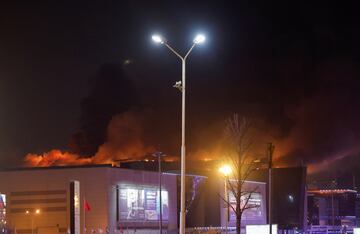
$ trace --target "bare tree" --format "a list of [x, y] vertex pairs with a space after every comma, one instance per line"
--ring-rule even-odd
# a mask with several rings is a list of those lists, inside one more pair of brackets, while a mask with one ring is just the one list
[[246, 117], [240, 117], [236, 114], [226, 121], [225, 134], [226, 143], [228, 152], [225, 156], [225, 160], [229, 163], [232, 168], [232, 172], [231, 176], [225, 178], [227, 181], [227, 189], [234, 197], [236, 201], [236, 205], [232, 205], [227, 199], [222, 198], [222, 199], [228, 207], [234, 211], [236, 218], [236, 230], [237, 234], [240, 234], [241, 230], [241, 225], [242, 215], [246, 210], [259, 207], [259, 205], [250, 202], [251, 198], [258, 188], [250, 188], [245, 184], [250, 175], [256, 168], [252, 158], [248, 154], [252, 145], [251, 132], [251, 123]]

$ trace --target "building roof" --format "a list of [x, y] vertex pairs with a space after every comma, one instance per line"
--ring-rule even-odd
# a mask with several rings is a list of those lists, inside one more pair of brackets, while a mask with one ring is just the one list
[[355, 193], [356, 195], [357, 191], [356, 190], [348, 189], [322, 189], [318, 190], [308, 190], [308, 194], [311, 195], [321, 195], [325, 196], [330, 195], [337, 195], [349, 193]]
[[84, 165], [69, 165], [59, 166], [41, 167], [24, 167], [6, 168], [0, 168], [0, 172], [5, 171], [18, 171], [35, 170], [47, 170], [51, 169], [52, 170], [60, 169], [64, 169], [83, 168], [94, 168], [105, 167], [110, 168], [115, 167], [111, 164], [88, 164]]
[[[110, 168], [126, 170], [132, 170], [141, 171], [138, 169], [131, 168], [125, 167], [123, 167], [112, 164], [87, 164], [85, 165], [68, 165], [60, 166], [40, 167], [26, 167], [6, 168], [0, 168], [0, 172], [22, 171], [26, 171], [47, 170], [54, 170], [63, 169], [90, 168]], [[162, 175], [163, 174], [172, 175], [180, 175], [180, 172], [174, 171], [163, 171]], [[186, 176], [195, 177], [202, 177], [207, 178], [207, 176], [192, 174], [187, 173]], [[140, 170], [142, 171], [150, 172], [152, 173], [156, 173], [158, 172], [154, 170]]]

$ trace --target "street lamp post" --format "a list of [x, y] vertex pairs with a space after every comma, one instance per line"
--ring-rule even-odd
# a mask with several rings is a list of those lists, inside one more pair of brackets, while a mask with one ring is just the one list
[[331, 183], [332, 190], [331, 195], [331, 205], [332, 221], [332, 226], [334, 229], [335, 223], [335, 218], [334, 203], [334, 191], [336, 187], [336, 180], [333, 180]]
[[159, 208], [160, 206], [159, 215], [159, 233], [162, 234], [162, 200], [162, 174], [161, 161], [161, 157], [164, 156], [166, 156], [161, 152], [157, 152], [152, 155], [155, 157], [157, 157], [158, 162], [158, 166], [159, 182]]
[[185, 77], [186, 60], [189, 55], [197, 43], [198, 44], [202, 44], [205, 40], [205, 35], [197, 35], [194, 40], [192, 45], [185, 55], [186, 56], [182, 56], [177, 52], [167, 43], [165, 39], [158, 35], [153, 35], [152, 38], [154, 42], [158, 43], [163, 44], [178, 57], [179, 57], [182, 63], [182, 80], [175, 83], [174, 87], [179, 89], [182, 93], [182, 133], [181, 156], [181, 181], [180, 186], [181, 186], [180, 209], [180, 234], [185, 234], [185, 216], [186, 214], [185, 207], [185, 161], [185, 105], [186, 75]]
[[30, 211], [28, 210], [26, 210], [25, 214], [27, 215], [31, 215], [31, 228], [31, 233], [34, 234], [34, 215], [40, 214], [40, 209], [36, 209], [34, 213], [32, 214], [30, 214]]
[[269, 234], [272, 234], [272, 169], [273, 165], [272, 161], [273, 157], [273, 154], [275, 147], [272, 143], [268, 143], [268, 158], [269, 162], [268, 169], [268, 185], [269, 189], [268, 194], [268, 214], [269, 230]]
[[224, 194], [226, 206], [225, 219], [225, 229], [226, 227], [225, 233], [227, 234], [228, 232], [229, 213], [229, 199], [228, 186], [229, 174], [231, 174], [232, 170], [230, 166], [226, 165], [225, 165], [221, 167], [220, 166], [219, 170], [224, 176]]

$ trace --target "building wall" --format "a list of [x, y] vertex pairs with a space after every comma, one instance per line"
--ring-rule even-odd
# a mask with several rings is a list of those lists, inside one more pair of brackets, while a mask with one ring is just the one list
[[[101, 228], [103, 230], [108, 229], [113, 230], [118, 226], [116, 204], [116, 189], [118, 185], [124, 184], [129, 184], [145, 186], [158, 186], [158, 173], [115, 168], [108, 166], [100, 167], [73, 167], [47, 168], [23, 170], [0, 171], [0, 193], [6, 194], [7, 198], [7, 218], [8, 224], [11, 229], [16, 229], [18, 234], [25, 233], [31, 233], [32, 226], [37, 231], [56, 229], [65, 234], [69, 227], [69, 186], [71, 180], [77, 180], [80, 182], [81, 226], [81, 231], [83, 234], [83, 227], [86, 225], [87, 232]], [[173, 228], [177, 228], [176, 181], [176, 176], [172, 175], [163, 175], [163, 187], [169, 191], [169, 221], [166, 227]], [[91, 210], [84, 213], [84, 199], [90, 204]], [[36, 209], [40, 210], [39, 214], [34, 213]], [[29, 214], [25, 214], [28, 209]]]
[[272, 223], [278, 224], [279, 228], [284, 229], [293, 229], [291, 228], [305, 229], [306, 219], [306, 211], [305, 207], [307, 204], [305, 203], [306, 189], [306, 168], [300, 167], [293, 167], [289, 168], [272, 168]]

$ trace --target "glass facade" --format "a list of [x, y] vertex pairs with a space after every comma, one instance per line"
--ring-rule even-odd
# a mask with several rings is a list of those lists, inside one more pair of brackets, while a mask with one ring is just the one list
[[[245, 210], [242, 216], [242, 220], [247, 221], [253, 221], [262, 220], [263, 215], [262, 210], [262, 195], [259, 193], [252, 193], [247, 204], [247, 207], [252, 207], [250, 208]], [[236, 209], [236, 199], [233, 193], [229, 192], [229, 201], [231, 206], [235, 209]], [[229, 213], [229, 219], [231, 223], [235, 223], [236, 221], [236, 215], [233, 209], [230, 206]], [[248, 194], [244, 194], [242, 197], [241, 202], [241, 206], [243, 206], [247, 199]]]
[[[119, 188], [119, 220], [122, 222], [145, 222], [158, 221], [160, 218], [160, 194], [158, 189], [149, 187], [150, 188], [131, 186], [133, 187]], [[169, 218], [169, 204], [168, 191], [162, 189], [161, 193], [162, 197], [162, 220], [167, 221]]]

